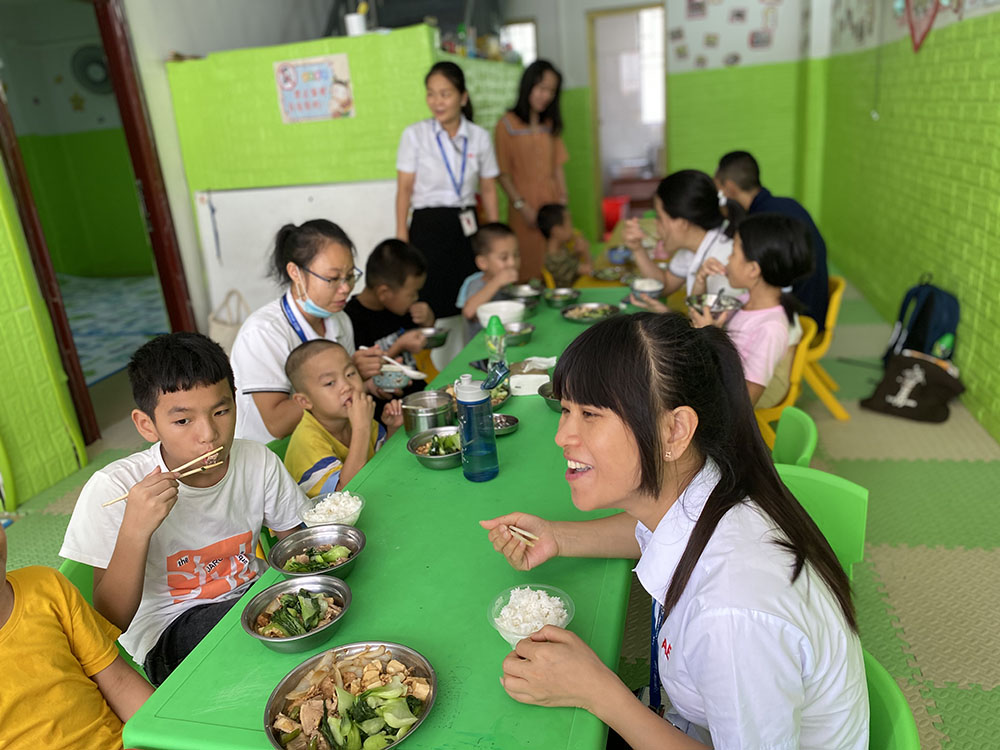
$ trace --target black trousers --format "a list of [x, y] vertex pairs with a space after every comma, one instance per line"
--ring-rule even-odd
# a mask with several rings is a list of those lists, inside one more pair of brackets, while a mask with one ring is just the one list
[[156, 644], [146, 655], [143, 666], [148, 679], [156, 687], [163, 683], [169, 675], [235, 604], [240, 600], [240, 596], [229, 600], [198, 605], [187, 610], [174, 620], [160, 636]]
[[470, 237], [465, 236], [458, 215], [465, 209], [446, 207], [433, 207], [414, 210], [409, 230], [410, 243], [422, 251], [427, 261], [428, 274], [420, 297], [430, 305], [436, 317], [447, 317], [461, 313], [455, 305], [460, 287], [466, 278], [477, 271], [475, 264]]

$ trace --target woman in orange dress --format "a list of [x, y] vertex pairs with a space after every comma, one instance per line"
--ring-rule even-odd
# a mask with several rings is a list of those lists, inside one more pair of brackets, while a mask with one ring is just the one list
[[560, 135], [562, 128], [559, 100], [562, 77], [552, 64], [544, 60], [536, 60], [523, 72], [517, 104], [496, 124], [495, 149], [500, 170], [499, 182], [510, 200], [509, 224], [517, 235], [521, 259], [521, 281], [541, 277], [547, 243], [536, 225], [537, 212], [544, 205], [554, 203], [566, 205], [567, 196], [563, 165], [569, 157]]

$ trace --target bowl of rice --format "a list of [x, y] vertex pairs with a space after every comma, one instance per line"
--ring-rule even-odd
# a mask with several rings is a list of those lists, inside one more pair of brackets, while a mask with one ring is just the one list
[[575, 613], [575, 606], [569, 596], [560, 589], [549, 585], [532, 583], [509, 588], [500, 593], [488, 607], [487, 616], [490, 623], [512, 648], [521, 640], [536, 632], [546, 625], [552, 625], [563, 628], [567, 627]]
[[350, 526], [355, 526], [361, 513], [365, 503], [363, 496], [345, 491], [321, 494], [311, 500], [309, 505], [301, 512], [301, 520], [309, 527], [331, 524], [340, 524]]

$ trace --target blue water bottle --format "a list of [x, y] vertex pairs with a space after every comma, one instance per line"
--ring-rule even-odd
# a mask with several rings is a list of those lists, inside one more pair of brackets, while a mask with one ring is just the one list
[[490, 391], [483, 389], [483, 381], [471, 381], [471, 375], [465, 374], [455, 384], [460, 429], [463, 473], [468, 480], [476, 482], [488, 481], [497, 476], [499, 469], [494, 430]]

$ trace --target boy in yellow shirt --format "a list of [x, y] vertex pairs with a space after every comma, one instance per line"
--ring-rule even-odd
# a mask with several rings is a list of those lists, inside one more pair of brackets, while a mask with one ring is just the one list
[[34, 566], [7, 572], [7, 537], [0, 528], [0, 663], [4, 667], [3, 688], [0, 692], [0, 746], [21, 747], [64, 747], [121, 750], [123, 725], [153, 692], [153, 687], [120, 657], [115, 641], [121, 632], [93, 609], [71, 583], [55, 569]]
[[395, 399], [387, 404], [382, 415], [384, 425], [374, 420], [375, 405], [371, 396], [364, 392], [361, 378], [350, 357], [341, 345], [325, 339], [314, 339], [302, 344], [292, 351], [286, 362], [285, 372], [294, 389], [293, 399], [304, 409], [303, 416], [291, 436], [285, 458], [285, 466], [309, 498], [343, 489], [383, 444], [402, 424], [401, 402]]
[[537, 216], [537, 226], [546, 240], [545, 268], [552, 276], [556, 287], [571, 287], [581, 275], [591, 274], [591, 261], [588, 241], [573, 226], [569, 210], [561, 204], [546, 204], [539, 209]]

